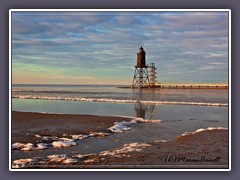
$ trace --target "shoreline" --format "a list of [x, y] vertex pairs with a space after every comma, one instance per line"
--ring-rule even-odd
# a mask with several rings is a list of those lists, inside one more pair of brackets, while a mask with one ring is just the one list
[[185, 85], [181, 86], [161, 86], [155, 85], [157, 86], [148, 86], [142, 87], [138, 88], [140, 87], [123, 86], [121, 86], [117, 88], [124, 89], [178, 89], [185, 90], [183, 89], [190, 90], [228, 90], [228, 87], [224, 86], [220, 86], [216, 87], [214, 86], [210, 87], [202, 86], [198, 87], [200, 86], [183, 86]]
[[109, 116], [86, 115], [80, 114], [52, 114], [48, 113], [28, 112], [12, 111], [11, 127], [12, 139], [11, 138], [12, 143], [19, 142], [24, 142], [22, 143], [30, 142], [34, 142], [36, 138], [33, 136], [36, 134], [47, 136], [47, 135], [54, 136], [58, 136], [62, 137], [66, 134], [88, 134], [92, 132], [109, 132], [108, 128], [114, 125], [115, 122], [127, 121], [131, 121], [132, 118], [116, 116], [117, 117]]
[[[185, 134], [168, 141], [160, 141], [141, 143], [135, 142], [123, 145], [124, 146], [93, 154], [78, 154], [76, 151], [75, 154], [62, 155], [56, 154], [57, 152], [55, 148], [48, 149], [52, 155], [44, 157], [32, 156], [33, 157], [30, 159], [21, 160], [13, 158], [14, 154], [12, 151], [12, 162], [15, 168], [44, 168], [57, 169], [61, 168], [86, 169], [103, 169], [125, 168], [129, 169], [136, 168], [157, 168], [170, 169], [179, 168], [177, 169], [188, 168], [214, 168], [227, 169], [229, 160], [228, 153], [228, 130], [224, 129], [208, 129]], [[88, 115], [54, 114], [20, 112], [12, 111], [12, 143], [17, 142], [36, 142], [37, 138], [33, 135], [38, 134], [42, 136], [47, 135], [52, 137], [57, 135], [61, 137], [65, 137], [70, 134], [77, 134], [81, 133], [85, 134], [95, 132], [108, 132], [108, 128], [113, 126], [115, 122], [121, 122], [123, 121], [130, 122], [133, 118], [123, 117], [102, 116]], [[202, 157], [206, 160], [201, 161]], [[22, 153], [30, 153], [29, 151]], [[43, 150], [35, 150], [39, 151]]]

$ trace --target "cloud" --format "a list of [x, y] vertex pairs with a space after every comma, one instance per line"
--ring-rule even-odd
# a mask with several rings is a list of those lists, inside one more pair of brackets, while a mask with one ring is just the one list
[[[198, 75], [202, 72], [207, 71], [213, 73], [208, 76], [214, 76], [214, 70], [222, 71], [224, 75], [227, 70], [228, 58], [228, 17], [226, 13], [216, 12], [143, 12], [54, 12], [18, 12], [13, 15], [12, 20], [12, 62], [22, 64], [22, 70], [29, 65], [43, 67], [62, 73], [85, 77], [108, 77], [112, 72], [112, 77], [118, 78], [122, 77], [126, 82], [128, 78], [132, 80], [132, 75], [136, 61], [136, 54], [140, 46], [144, 46], [147, 53], [147, 63], [154, 62], [158, 68], [160, 77], [176, 79], [185, 78], [189, 79], [185, 74], [194, 79], [198, 79]], [[126, 76], [125, 70], [129, 70]]]

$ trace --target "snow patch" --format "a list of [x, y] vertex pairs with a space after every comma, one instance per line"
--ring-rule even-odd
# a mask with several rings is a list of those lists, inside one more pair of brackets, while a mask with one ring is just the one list
[[26, 143], [28, 144], [24, 144], [26, 145], [22, 148], [20, 149], [23, 151], [29, 151], [35, 149], [34, 145], [31, 143]]
[[150, 144], [142, 143], [135, 142], [137, 143], [133, 143], [122, 145], [124, 146], [120, 149], [116, 149], [108, 151], [104, 151], [99, 154], [101, 156], [111, 156], [116, 157], [129, 156], [125, 154], [128, 154], [126, 153], [133, 152], [141, 152], [144, 148], [152, 146]]
[[36, 134], [35, 137], [37, 138], [41, 138], [43, 136]]
[[92, 163], [99, 162], [99, 159], [88, 159], [83, 162], [87, 163]]
[[75, 158], [82, 159], [89, 156], [95, 155], [97, 154], [79, 154], [72, 156]]
[[170, 141], [168, 140], [157, 140], [154, 142], [158, 143], [156, 142], [163, 142], [164, 143]]
[[100, 132], [93, 132], [89, 134], [89, 137], [104, 137], [110, 135], [110, 133]]
[[186, 132], [181, 135], [182, 136], [190, 135], [205, 131], [218, 130], [228, 130], [228, 128], [222, 127], [210, 127], [206, 128], [202, 128], [195, 130], [197, 131], [191, 132]]
[[26, 165], [36, 161], [35, 159], [19, 159], [14, 161], [13, 160], [12, 167], [13, 168], [22, 168], [26, 166]]
[[77, 159], [67, 158], [65, 159], [64, 159], [62, 163], [67, 164], [73, 163], [77, 163], [79, 161]]
[[46, 143], [40, 143], [36, 144], [36, 147], [34, 144], [30, 143], [21, 143], [17, 142], [17, 143], [12, 144], [12, 149], [14, 150], [18, 149], [17, 150], [27, 151], [36, 150], [40, 150], [49, 148], [50, 145]]
[[38, 143], [36, 149], [40, 150], [47, 149], [48, 149], [50, 145], [46, 143]]
[[19, 149], [21, 149], [25, 147], [25, 145], [26, 144], [17, 142], [13, 144], [12, 145], [12, 150]]
[[66, 159], [66, 155], [64, 154], [61, 154], [57, 155], [49, 155], [48, 158], [50, 162], [60, 162]]
[[59, 138], [56, 140], [62, 141], [71, 142], [75, 141], [72, 139], [66, 138], [62, 137], [64, 138]]
[[109, 128], [108, 129], [113, 132], [118, 133], [123, 133], [121, 132], [129, 130], [132, 128], [130, 127], [132, 124], [133, 123], [124, 121], [122, 122], [116, 122], [114, 123], [115, 125]]
[[72, 141], [54, 141], [53, 143], [52, 141], [52, 145], [55, 149], [56, 148], [68, 147], [77, 145], [77, 143]]
[[72, 139], [75, 140], [81, 140], [85, 139], [89, 137], [88, 135], [78, 134], [80, 135], [71, 135]]
[[162, 120], [146, 120], [142, 118], [136, 118], [132, 119], [130, 122], [124, 121], [120, 122], [116, 122], [113, 124], [115, 125], [107, 129], [115, 133], [121, 133], [125, 131], [130, 130], [132, 125], [138, 123], [158, 123]]

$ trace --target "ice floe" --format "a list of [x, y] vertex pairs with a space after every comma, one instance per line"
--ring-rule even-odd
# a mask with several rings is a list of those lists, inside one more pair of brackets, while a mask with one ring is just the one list
[[13, 161], [12, 166], [12, 168], [24, 168], [26, 165], [36, 161], [36, 159], [20, 159]]
[[71, 135], [72, 139], [75, 140], [81, 140], [85, 139], [89, 137], [88, 135], [78, 134], [80, 135]]
[[68, 157], [64, 154], [61, 154], [57, 155], [49, 155], [48, 158], [50, 162], [60, 162], [66, 159]]
[[107, 151], [103, 151], [98, 155], [103, 156], [107, 156], [120, 157], [125, 156], [130, 152], [141, 152], [144, 148], [152, 146], [150, 144], [142, 143], [135, 142], [137, 143], [132, 143], [123, 145], [123, 147], [119, 149], [115, 149]]
[[38, 143], [36, 149], [40, 150], [47, 149], [48, 149], [50, 145], [46, 143]]
[[60, 141], [64, 141], [73, 142], [75, 140], [67, 138], [62, 137], [64, 138], [59, 138], [56, 140]]
[[113, 124], [115, 125], [109, 128], [108, 129], [113, 132], [116, 133], [122, 133], [124, 131], [129, 130], [132, 128], [130, 127], [132, 124], [133, 123], [124, 121], [122, 122], [116, 122]]
[[[19, 142], [12, 144], [12, 150], [20, 150], [24, 151], [39, 150], [47, 149], [51, 147], [58, 148], [63, 148], [77, 145], [76, 141], [85, 139], [93, 137], [103, 137], [111, 135], [111, 133], [105, 132], [91, 132], [90, 134], [86, 135], [87, 134], [82, 134], [70, 135], [71, 138], [66, 138], [68, 137], [65, 133], [65, 137], [48, 136], [44, 136], [37, 134], [34, 136], [39, 139], [43, 141], [37, 144], [27, 143], [21, 143]], [[141, 123], [158, 123], [162, 120], [146, 120], [142, 118], [132, 118], [132, 120], [130, 121], [115, 122], [113, 126], [108, 128], [112, 133], [121, 133], [125, 131], [130, 130], [132, 125], [134, 124]], [[47, 143], [44, 142], [47, 141]]]
[[186, 132], [181, 135], [183, 136], [190, 135], [201, 132], [205, 131], [216, 130], [228, 130], [228, 128], [222, 127], [209, 127], [207, 128], [202, 128], [195, 130], [197, 131], [191, 132]]
[[95, 163], [101, 161], [99, 159], [95, 158], [93, 159], [88, 159], [82, 162], [87, 163]]
[[[87, 163], [85, 164], [92, 163], [96, 163], [105, 160], [106, 155], [107, 156], [116, 157], [114, 158], [129, 157], [129, 153], [134, 152], [140, 152], [145, 148], [151, 146], [150, 144], [135, 142], [137, 143], [132, 143], [123, 145], [122, 148], [115, 149], [107, 151], [103, 151], [97, 154], [78, 154], [68, 158], [66, 154], [62, 154], [50, 155], [45, 158], [43, 157], [36, 157], [32, 159], [22, 159], [16, 160], [12, 162], [12, 167], [15, 168], [23, 168], [28, 166], [43, 165], [43, 164], [48, 165], [52, 163], [72, 164], [80, 162]], [[73, 142], [66, 141], [65, 142], [71, 143]]]
[[29, 151], [35, 149], [34, 145], [31, 143], [26, 143], [28, 144], [24, 144], [26, 145], [22, 148], [20, 149], [23, 151]]
[[111, 133], [101, 132], [92, 132], [87, 136], [92, 137], [103, 137], [111, 135], [109, 134]]
[[21, 149], [25, 147], [25, 145], [26, 144], [17, 142], [13, 144], [12, 145], [12, 150], [19, 149]]
[[77, 159], [67, 158], [65, 159], [64, 159], [62, 163], [66, 164], [77, 163], [79, 161]]
[[73, 158], [83, 159], [84, 158], [90, 156], [95, 155], [97, 154], [76, 154], [78, 155], [74, 155]]
[[133, 118], [129, 123], [128, 121], [116, 122], [113, 124], [115, 125], [107, 129], [115, 133], [121, 133], [125, 131], [130, 130], [132, 125], [138, 123], [158, 123], [162, 120], [146, 120], [142, 118]]
[[54, 141], [53, 143], [52, 141], [52, 145], [55, 149], [56, 148], [68, 147], [77, 145], [77, 143], [72, 141]]
[[154, 141], [154, 142], [158, 143], [156, 142], [161, 142], [166, 143], [164, 142], [169, 142], [169, 140], [158, 140]]
[[17, 142], [13, 144], [12, 145], [12, 150], [18, 150], [27, 151], [36, 150], [40, 150], [49, 148], [50, 145], [46, 143], [39, 143], [35, 145], [31, 143], [21, 143]]

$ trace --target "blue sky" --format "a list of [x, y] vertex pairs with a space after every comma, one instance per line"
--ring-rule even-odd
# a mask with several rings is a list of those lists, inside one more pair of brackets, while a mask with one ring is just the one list
[[157, 68], [158, 82], [226, 82], [228, 78], [228, 12], [13, 12], [12, 17], [12, 75], [13, 83], [48, 84], [131, 84], [136, 62], [136, 54], [142, 45], [146, 52], [146, 59], [147, 63], [155, 63]]

